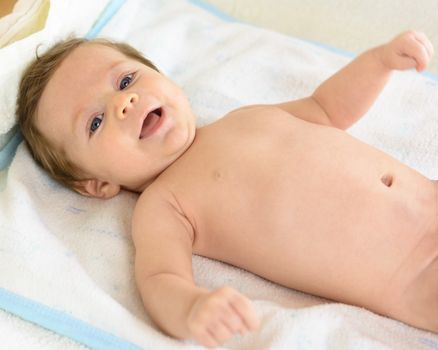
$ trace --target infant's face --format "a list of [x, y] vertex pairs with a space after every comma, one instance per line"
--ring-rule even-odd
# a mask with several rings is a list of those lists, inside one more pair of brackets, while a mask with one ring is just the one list
[[191, 144], [195, 135], [195, 119], [188, 102], [181, 89], [163, 75], [109, 47], [96, 44], [84, 44], [77, 48], [65, 59], [54, 73], [42, 95], [37, 112], [36, 127], [57, 146], [64, 150], [68, 158], [83, 170], [87, 177], [109, 182], [136, 191], [141, 191], [161, 172], [179, 157]]

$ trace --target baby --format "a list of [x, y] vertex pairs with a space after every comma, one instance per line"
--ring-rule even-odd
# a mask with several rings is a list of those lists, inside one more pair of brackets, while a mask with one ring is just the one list
[[73, 39], [58, 44], [31, 64], [22, 78], [17, 112], [23, 132], [33, 155], [53, 177], [83, 195], [107, 199], [126, 189], [140, 194], [132, 218], [132, 235], [136, 250], [135, 277], [147, 312], [164, 332], [181, 339], [192, 338], [207, 347], [218, 346], [234, 335], [257, 329], [259, 321], [250, 301], [234, 289], [227, 287], [211, 290], [195, 286], [192, 272], [192, 254], [201, 255], [240, 267], [282, 285], [349, 304], [357, 305], [423, 329], [438, 332], [438, 259], [437, 184], [382, 152], [359, 141], [343, 131], [364, 115], [380, 93], [394, 69], [424, 71], [434, 50], [425, 34], [409, 30], [387, 43], [368, 50], [320, 85], [310, 97], [272, 105], [252, 105], [235, 110], [210, 125], [196, 129], [195, 117], [183, 92], [137, 51], [127, 45], [98, 40]]

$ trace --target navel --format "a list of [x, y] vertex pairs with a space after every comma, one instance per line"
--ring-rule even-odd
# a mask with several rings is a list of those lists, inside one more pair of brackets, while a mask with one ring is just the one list
[[393, 185], [394, 178], [393, 177], [391, 174], [385, 174], [381, 177], [381, 181], [385, 186], [390, 187]]

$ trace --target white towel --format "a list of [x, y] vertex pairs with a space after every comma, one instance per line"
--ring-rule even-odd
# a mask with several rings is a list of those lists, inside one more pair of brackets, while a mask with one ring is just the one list
[[[96, 348], [195, 349], [200, 347], [191, 342], [181, 342], [165, 336], [153, 326], [143, 309], [133, 278], [133, 246], [129, 236], [131, 211], [137, 197], [130, 193], [124, 193], [108, 202], [82, 197], [53, 182], [32, 161], [26, 148], [21, 145], [9, 170], [5, 189], [0, 194], [0, 293], [0, 307], [12, 310], [16, 304], [30, 303], [20, 315]], [[185, 90], [202, 125], [212, 122], [231, 109], [245, 104], [279, 102], [307, 95], [323, 80], [348, 61], [348, 58], [302, 41], [239, 23], [225, 20], [203, 10], [184, 0], [129, 0], [103, 30], [102, 35], [126, 41], [140, 49]], [[334, 303], [273, 284], [246, 271], [196, 255], [192, 261], [197, 284], [211, 288], [227, 285], [235, 287], [253, 300], [262, 322], [258, 332], [242, 337], [235, 337], [223, 346], [230, 349], [438, 349], [438, 336], [352, 306]], [[438, 112], [438, 83], [411, 72], [396, 73], [368, 115], [350, 130], [352, 134], [384, 150], [430, 177], [438, 177]], [[57, 324], [49, 323], [43, 316], [56, 318]], [[64, 324], [67, 329], [58, 329]], [[68, 328], [72, 321], [75, 326]]]

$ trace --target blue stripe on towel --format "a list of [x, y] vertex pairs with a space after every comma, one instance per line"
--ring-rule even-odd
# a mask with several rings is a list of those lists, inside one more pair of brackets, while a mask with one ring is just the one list
[[125, 2], [125, 0], [111, 0], [107, 5], [85, 37], [89, 39], [95, 38], [100, 32], [103, 28]]
[[437, 83], [438, 81], [438, 75], [427, 71], [426, 71], [422, 73], [421, 74], [431, 79], [436, 81]]
[[21, 134], [22, 133], [17, 130], [12, 137], [7, 143], [4, 147], [4, 148], [0, 150], [0, 171], [6, 169], [15, 154], [16, 149], [23, 139]]
[[213, 5], [212, 5], [201, 0], [189, 0], [190, 3], [203, 9], [219, 18], [228, 22], [237, 22], [237, 20], [233, 17], [227, 14], [226, 14]]
[[67, 314], [8, 291], [0, 287], [0, 308], [12, 313], [19, 317], [60, 334], [70, 338], [93, 349], [112, 350], [141, 350], [141, 348], [129, 342], [97, 328]]

